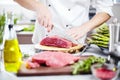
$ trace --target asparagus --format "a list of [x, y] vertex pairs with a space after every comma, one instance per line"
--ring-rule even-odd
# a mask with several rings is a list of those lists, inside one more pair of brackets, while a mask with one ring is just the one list
[[95, 44], [101, 47], [108, 48], [108, 45], [99, 44]]
[[105, 23], [103, 24], [98, 28], [96, 30], [97, 33], [104, 34], [108, 34], [109, 33], [109, 29], [107, 24]]
[[110, 32], [108, 31], [96, 31], [97, 33], [104, 34], [108, 34]]
[[102, 27], [100, 27], [96, 30], [99, 31], [109, 31], [109, 28], [106, 26]]
[[88, 38], [87, 39], [88, 43], [92, 44], [96, 44], [97, 46], [102, 47], [108, 48], [109, 41], [106, 41], [96, 40]]
[[100, 47], [103, 47], [108, 48], [109, 42], [109, 29], [107, 24], [106, 23], [102, 24], [99, 28], [96, 29], [96, 33], [91, 34], [91, 40], [90, 38], [88, 39], [87, 37], [88, 43], [95, 44]]
[[92, 36], [96, 36], [104, 39], [108, 39], [109, 38], [105, 36], [97, 33], [93, 33], [95, 34], [92, 34]]
[[94, 40], [103, 41], [108, 42], [109, 40], [109, 38], [103, 38], [96, 36], [94, 36], [90, 37]]
[[102, 34], [105, 36], [109, 38], [111, 36], [108, 34]]

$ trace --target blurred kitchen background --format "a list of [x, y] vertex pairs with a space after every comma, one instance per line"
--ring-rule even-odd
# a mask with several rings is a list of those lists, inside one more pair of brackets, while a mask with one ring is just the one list
[[[2, 12], [7, 12], [12, 11], [14, 14], [14, 16], [17, 22], [15, 27], [16, 27], [17, 34], [19, 41], [20, 44], [28, 44], [32, 43], [31, 38], [33, 33], [35, 20], [36, 20], [36, 14], [33, 12], [22, 7], [16, 3], [12, 0], [0, 0], [0, 14], [4, 13]], [[120, 0], [113, 0], [114, 4], [113, 8], [112, 8], [114, 15], [115, 16], [111, 18], [108, 22], [111, 22], [113, 18], [117, 18], [119, 22], [120, 20]], [[95, 10], [94, 6], [90, 6], [89, 17], [90, 18], [92, 18], [95, 14], [96, 12], [96, 8]], [[94, 4], [94, 2], [93, 0], [90, 1], [93, 1], [92, 4]]]

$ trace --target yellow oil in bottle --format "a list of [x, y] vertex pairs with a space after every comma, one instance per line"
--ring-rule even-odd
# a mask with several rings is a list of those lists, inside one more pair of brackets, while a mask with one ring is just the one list
[[18, 70], [22, 61], [21, 58], [22, 60], [22, 55], [20, 50], [17, 38], [16, 39], [6, 40], [5, 39], [4, 49], [3, 53], [4, 51], [4, 58], [5, 70], [11, 72], [15, 72], [15, 74]]
[[5, 30], [4, 43], [4, 47], [3, 54], [4, 58], [3, 56], [4, 60], [5, 70], [9, 72], [15, 72], [15, 74], [18, 70], [21, 64], [22, 60], [22, 54], [20, 50], [18, 41], [17, 37], [16, 32], [14, 29], [14, 25], [13, 20], [14, 22], [13, 14], [11, 13], [7, 16], [6, 17], [6, 21]]

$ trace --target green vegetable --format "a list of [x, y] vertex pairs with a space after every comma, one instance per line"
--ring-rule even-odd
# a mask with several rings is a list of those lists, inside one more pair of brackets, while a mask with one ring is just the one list
[[109, 42], [103, 41], [95, 40], [88, 38], [87, 37], [88, 43], [95, 44], [98, 46], [108, 48]]
[[101, 47], [108, 48], [108, 45], [99, 44], [95, 44]]
[[34, 25], [30, 25], [29, 27], [26, 27], [22, 30], [25, 31], [34, 31]]
[[110, 35], [108, 34], [102, 34], [105, 36], [109, 38]]
[[80, 61], [78, 62], [73, 65], [73, 69], [72, 74], [75, 75], [80, 73], [81, 72], [87, 73], [90, 72], [91, 65], [95, 63], [105, 63], [106, 59], [99, 57], [92, 56], [87, 59], [82, 61]]
[[105, 23], [103, 24], [96, 29], [95, 33], [92, 33], [90, 39], [86, 40], [89, 42], [87, 43], [95, 44], [100, 47], [103, 47], [108, 48], [109, 42], [109, 29], [107, 24]]
[[96, 29], [97, 33], [100, 33], [98, 32], [103, 33], [109, 33], [109, 29], [107, 24], [105, 23], [104, 23], [100, 26], [98, 26], [100, 27]]
[[5, 14], [1, 15], [0, 16], [0, 27], [4, 26], [5, 24]]
[[92, 39], [95, 40], [108, 42], [109, 40], [109, 38], [105, 37], [106, 38], [102, 38], [97, 36], [91, 36]]
[[101, 41], [91, 40], [90, 43], [95, 44], [99, 44], [108, 45], [108, 42]]
[[14, 18], [14, 24], [17, 24], [18, 18]]
[[101, 34], [95, 33], [93, 34], [92, 35], [92, 36], [96, 36], [104, 39], [108, 39], [109, 38]]
[[27, 58], [31, 56], [28, 54], [23, 54], [23, 58]]
[[0, 45], [3, 41], [3, 35], [5, 23], [5, 14], [1, 15], [0, 16]]

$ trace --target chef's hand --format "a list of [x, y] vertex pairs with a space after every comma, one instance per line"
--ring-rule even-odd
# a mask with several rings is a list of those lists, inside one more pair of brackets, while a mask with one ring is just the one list
[[80, 26], [79, 27], [75, 27], [67, 31], [68, 35], [69, 35], [75, 39], [77, 40], [78, 39], [82, 37], [90, 31], [94, 29], [99, 26], [105, 22], [109, 19], [110, 19], [111, 16], [107, 13], [103, 12], [99, 12], [101, 13], [97, 13], [92, 19], [85, 23], [84, 23]]
[[80, 39], [81, 38], [85, 35], [86, 35], [89, 30], [86, 26], [82, 26], [78, 27], [74, 27], [70, 29], [67, 30], [67, 34], [76, 40]]
[[51, 31], [53, 26], [52, 22], [51, 18], [52, 19], [51, 13], [50, 12], [46, 6], [42, 5], [37, 9], [36, 14], [37, 12], [37, 18], [40, 25], [45, 27], [49, 33]]

